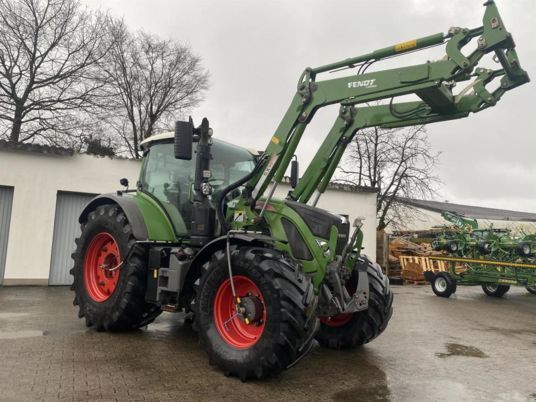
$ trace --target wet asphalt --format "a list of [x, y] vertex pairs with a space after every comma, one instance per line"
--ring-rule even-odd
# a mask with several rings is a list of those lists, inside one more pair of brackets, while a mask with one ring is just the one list
[[65, 287], [0, 287], [0, 401], [51, 400], [171, 400], [288, 401], [303, 400], [336, 401], [536, 401], [536, 297], [519, 288], [514, 288], [502, 299], [487, 298], [478, 287], [459, 287], [457, 294], [449, 299], [435, 297], [429, 286], [394, 286], [395, 311], [387, 330], [370, 344], [352, 351], [331, 351], [317, 346], [295, 367], [272, 379], [243, 383], [235, 378], [227, 378], [209, 364], [205, 354], [198, 345], [196, 334], [180, 315], [165, 313], [146, 329], [130, 333], [112, 334], [88, 330], [72, 305], [72, 293]]

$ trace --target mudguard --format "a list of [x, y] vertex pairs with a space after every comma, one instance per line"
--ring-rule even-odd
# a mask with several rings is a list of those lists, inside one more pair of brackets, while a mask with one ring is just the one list
[[[216, 238], [208, 243], [200, 250], [196, 254], [191, 262], [190, 267], [183, 285], [183, 289], [191, 287], [200, 275], [201, 266], [210, 259], [215, 252], [226, 247], [227, 237], [226, 235]], [[272, 237], [260, 234], [250, 233], [234, 233], [230, 240], [231, 244], [235, 244], [239, 243], [244, 244], [264, 246], [275, 241]]]
[[[227, 236], [224, 235], [214, 239], [205, 245], [196, 255], [192, 261], [191, 266], [195, 266], [201, 262], [201, 264], [208, 260], [216, 250], [226, 248]], [[258, 243], [260, 245], [265, 245], [274, 241], [274, 239], [269, 236], [252, 233], [234, 233], [230, 239], [231, 244], [244, 243], [253, 245], [254, 243]]]
[[[111, 193], [100, 195], [93, 199], [83, 210], [79, 220], [82, 223], [87, 220], [87, 215], [93, 210], [99, 206], [105, 204], [117, 204], [123, 211], [132, 227], [134, 236], [137, 240], [142, 241], [148, 240], [153, 241], [161, 241], [173, 243], [178, 241], [172, 222], [170, 218], [162, 206], [148, 195], [140, 192], [131, 192], [127, 193], [119, 192], [117, 194]], [[186, 233], [184, 227], [181, 233]]]
[[100, 206], [106, 204], [117, 204], [124, 212], [132, 228], [134, 237], [138, 240], [148, 240], [148, 230], [145, 221], [141, 212], [133, 197], [110, 193], [100, 195], [91, 200], [86, 206], [79, 217], [79, 221], [81, 224], [86, 222], [88, 214]]

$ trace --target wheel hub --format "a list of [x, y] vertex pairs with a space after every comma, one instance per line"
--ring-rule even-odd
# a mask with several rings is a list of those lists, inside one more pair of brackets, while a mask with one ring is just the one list
[[264, 310], [264, 306], [259, 297], [252, 294], [253, 293], [248, 293], [248, 295], [244, 297], [239, 298], [239, 301], [237, 305], [237, 312], [240, 319], [247, 325], [253, 324], [258, 325], [262, 324], [262, 318]]
[[447, 289], [447, 284], [446, 279], [440, 276], [436, 278], [435, 283], [436, 289], [440, 292], [445, 292]]
[[265, 306], [265, 302], [261, 291], [254, 281], [248, 277], [240, 275], [234, 275], [233, 280], [237, 297], [233, 297], [230, 280], [228, 279], [221, 283], [215, 295], [213, 308], [214, 322], [216, 328], [221, 337], [227, 344], [236, 349], [248, 349], [257, 343], [263, 334], [266, 324], [266, 318], [267, 314]]

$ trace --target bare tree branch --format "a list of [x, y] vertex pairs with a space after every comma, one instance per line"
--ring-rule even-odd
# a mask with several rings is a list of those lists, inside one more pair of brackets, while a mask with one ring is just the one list
[[97, 99], [101, 96], [104, 83], [100, 80], [94, 80], [98, 65], [107, 52], [106, 27], [107, 17], [99, 13], [90, 12], [81, 6], [78, 0], [0, 0], [0, 114], [3, 120], [0, 130], [0, 134], [15, 142], [37, 141], [46, 142], [58, 142], [72, 127], [72, 121], [79, 119], [73, 116], [86, 112], [100, 103]]
[[418, 198], [431, 198], [435, 193], [435, 189], [440, 180], [434, 174], [434, 168], [437, 163], [439, 155], [432, 152], [425, 128], [421, 126], [400, 129], [384, 129], [376, 127], [359, 131], [348, 149], [344, 160], [335, 177], [335, 181], [339, 181], [378, 188], [377, 208], [378, 230], [383, 229], [390, 225], [394, 227], [399, 227], [408, 219], [415, 219], [416, 211], [397, 201], [397, 197]]
[[139, 143], [156, 132], [168, 128], [175, 119], [197, 105], [202, 99], [203, 92], [208, 88], [208, 72], [202, 67], [200, 58], [194, 55], [189, 48], [171, 40], [165, 40], [143, 32], [130, 33], [123, 21], [113, 21], [110, 25], [111, 50], [102, 66], [108, 90], [111, 96], [109, 104], [116, 109], [106, 119], [123, 142], [122, 148], [128, 151], [133, 158], [140, 158]]

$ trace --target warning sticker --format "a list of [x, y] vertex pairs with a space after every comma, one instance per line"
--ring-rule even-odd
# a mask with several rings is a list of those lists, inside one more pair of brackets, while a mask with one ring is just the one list
[[395, 45], [394, 48], [395, 51], [398, 52], [406, 51], [410, 49], [415, 48], [417, 45], [417, 41], [415, 40], [411, 40], [409, 41], [403, 42]]

